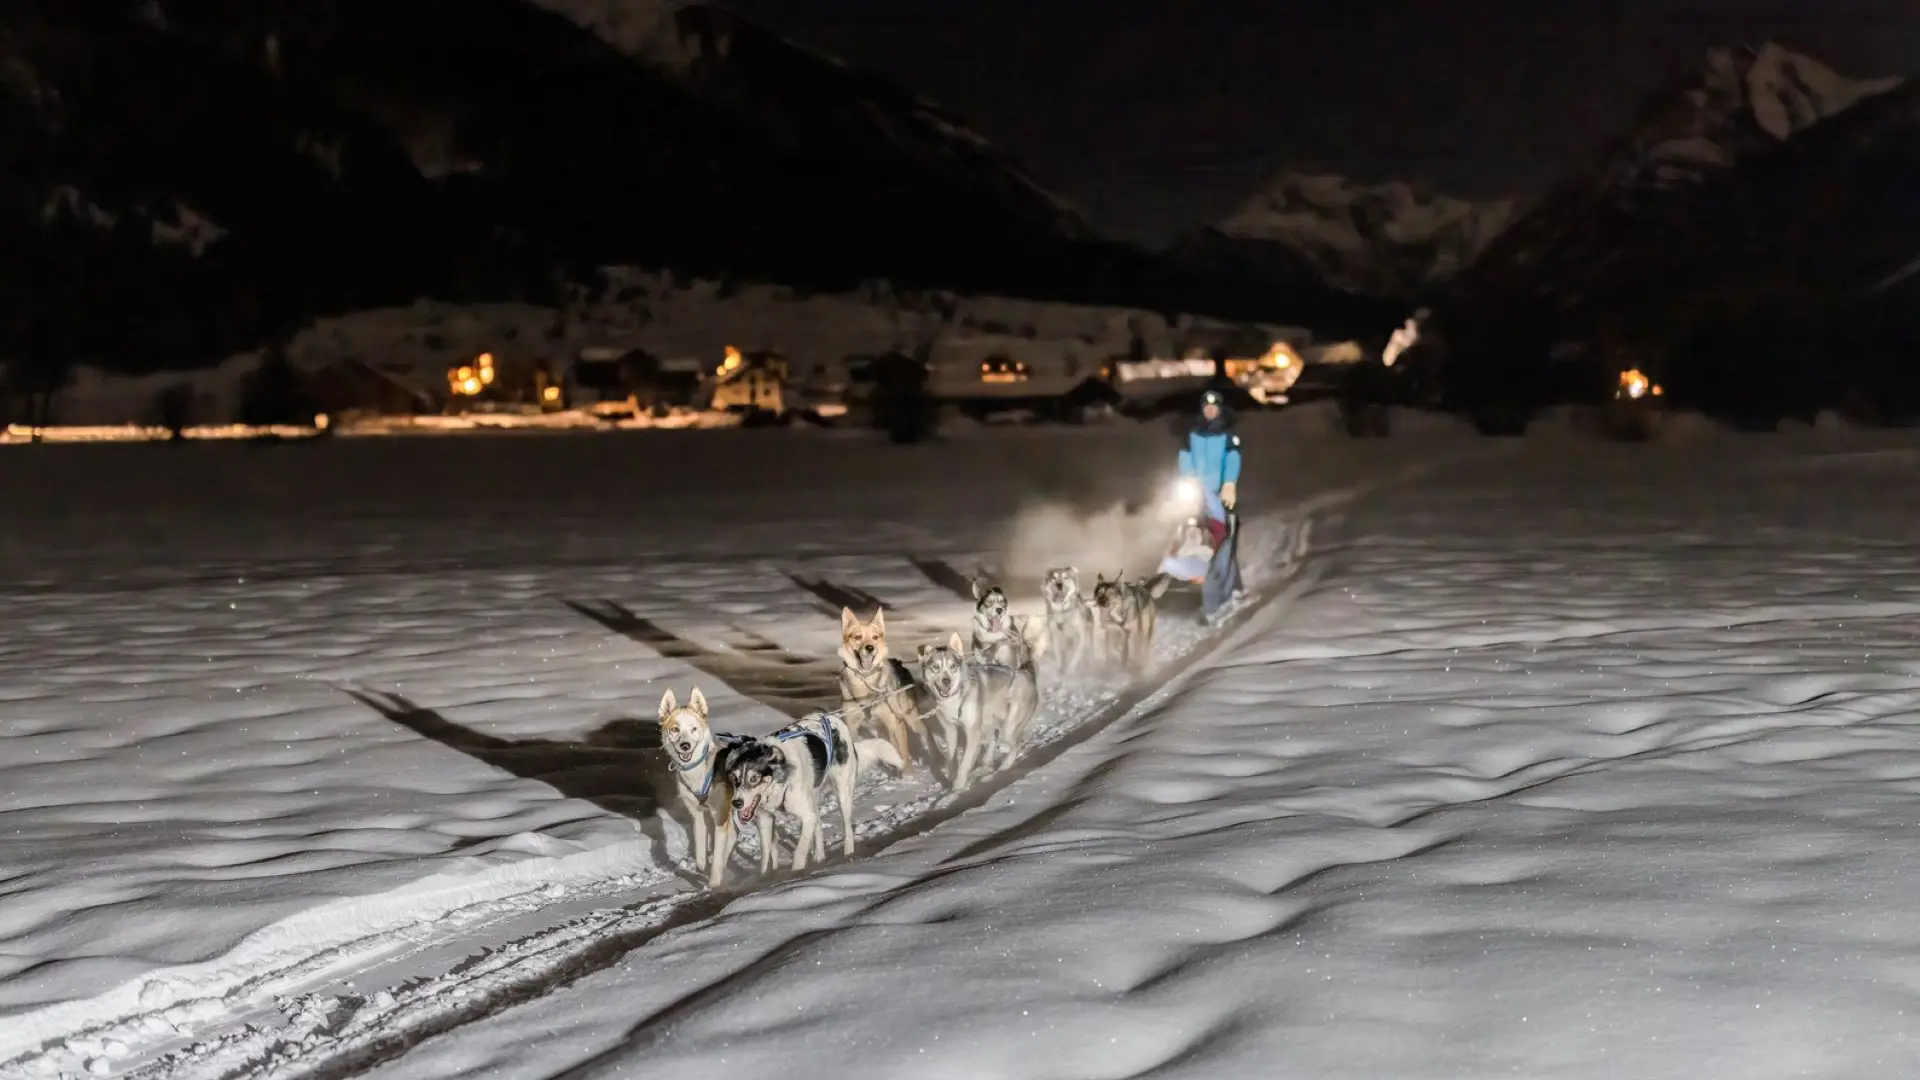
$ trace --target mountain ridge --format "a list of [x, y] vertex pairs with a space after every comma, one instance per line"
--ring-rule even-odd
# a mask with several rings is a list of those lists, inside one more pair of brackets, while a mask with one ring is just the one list
[[210, 361], [270, 339], [318, 313], [435, 299], [556, 300], [559, 276], [631, 264], [832, 289], [879, 277], [907, 284], [1048, 298], [1162, 292], [1179, 283], [1147, 254], [1102, 239], [986, 140], [898, 85], [823, 57], [722, 9], [674, 5], [672, 31], [690, 41], [670, 74], [624, 53], [564, 14], [515, 0], [24, 0], [0, 37], [0, 236], [0, 344], [12, 355], [133, 367]]
[[1450, 286], [1450, 301], [1477, 305], [1530, 304], [1567, 314], [1605, 288], [1603, 280], [1620, 257], [1615, 238], [1669, 227], [1688, 232], [1701, 184], [1742, 162], [1767, 153], [1821, 123], [1902, 84], [1903, 78], [1847, 79], [1817, 61], [1771, 42], [1756, 46], [1717, 46], [1642, 104], [1632, 125], [1600, 153], [1593, 165], [1555, 184], [1529, 211], [1517, 217]]

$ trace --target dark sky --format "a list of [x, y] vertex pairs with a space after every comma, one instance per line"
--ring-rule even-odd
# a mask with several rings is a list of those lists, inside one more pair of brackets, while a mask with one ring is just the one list
[[1640, 99], [1711, 44], [1777, 41], [1857, 77], [1920, 70], [1920, 0], [1104, 0], [728, 0], [730, 6], [860, 66], [879, 69], [963, 113], [980, 132], [1027, 162], [1039, 180], [1079, 204], [1103, 229], [1152, 242], [1222, 215], [1278, 168], [1327, 169], [1363, 179], [1408, 179], [1470, 197], [1525, 193], [1586, 159], [1627, 122]]

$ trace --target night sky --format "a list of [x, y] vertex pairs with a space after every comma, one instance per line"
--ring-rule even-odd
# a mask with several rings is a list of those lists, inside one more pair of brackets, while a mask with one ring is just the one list
[[977, 130], [1024, 160], [1043, 183], [1079, 204], [1104, 230], [1153, 243], [1223, 214], [1279, 168], [1324, 169], [1364, 179], [1408, 179], [1471, 198], [1526, 193], [1590, 157], [1628, 122], [1639, 101], [1709, 45], [1777, 41], [1856, 77], [1920, 70], [1920, 0], [1240, 0], [728, 0], [730, 6], [860, 66], [881, 70], [963, 113]]

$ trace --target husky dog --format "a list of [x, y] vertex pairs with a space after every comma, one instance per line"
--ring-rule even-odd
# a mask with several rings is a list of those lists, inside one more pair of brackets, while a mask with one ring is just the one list
[[1044, 642], [1035, 644], [1030, 621], [1021, 619], [1011, 614], [1009, 598], [1001, 587], [976, 580], [971, 586], [976, 602], [972, 623], [971, 649], [976, 661], [1032, 670], [1044, 647]]
[[815, 861], [825, 861], [825, 844], [820, 828], [819, 789], [831, 781], [839, 804], [843, 828], [843, 852], [850, 857], [855, 852], [853, 789], [857, 777], [876, 760], [904, 773], [905, 761], [884, 738], [855, 741], [847, 722], [829, 713], [814, 713], [770, 735], [746, 743], [730, 754], [727, 769], [735, 817], [740, 825], [756, 824], [761, 842], [763, 870], [771, 865], [766, 852], [773, 850], [774, 810], [783, 810], [799, 819], [800, 829], [790, 864], [795, 871], [805, 868], [809, 849]]
[[876, 610], [870, 621], [863, 622], [851, 609], [843, 607], [839, 656], [842, 666], [839, 678], [843, 712], [863, 727], [886, 736], [898, 758], [907, 761], [909, 729], [925, 743], [928, 735], [921, 718], [920, 691], [906, 665], [890, 656], [887, 643], [884, 610]]
[[[726, 771], [729, 760], [740, 747], [751, 741], [747, 737], [713, 732], [708, 722], [708, 704], [701, 690], [695, 686], [685, 706], [679, 705], [671, 689], [663, 693], [658, 712], [661, 741], [676, 777], [679, 800], [690, 814], [696, 869], [708, 872], [710, 887], [719, 888], [736, 840], [729, 804], [733, 795]], [[762, 848], [763, 869], [771, 858], [771, 849]], [[712, 839], [711, 861], [708, 856], [710, 835]]]
[[1079, 569], [1070, 567], [1048, 569], [1042, 582], [1045, 607], [1045, 635], [1048, 650], [1054, 652], [1059, 673], [1070, 675], [1082, 670], [1094, 639], [1094, 612], [1087, 599], [1080, 591], [1078, 580]]
[[1130, 672], [1137, 675], [1144, 672], [1151, 657], [1151, 645], [1157, 613], [1157, 601], [1168, 589], [1172, 579], [1164, 572], [1142, 582], [1125, 582], [1123, 571], [1110, 581], [1102, 575], [1097, 577], [1093, 599], [1096, 622], [1107, 639], [1109, 652]]
[[1006, 768], [1022, 745], [1040, 699], [1032, 665], [1017, 667], [995, 663], [976, 654], [970, 657], [959, 634], [955, 632], [945, 646], [922, 646], [919, 651], [923, 680], [933, 707], [933, 714], [943, 728], [949, 752], [948, 766], [953, 791], [966, 790], [984, 743], [998, 738], [1005, 748], [997, 768]]

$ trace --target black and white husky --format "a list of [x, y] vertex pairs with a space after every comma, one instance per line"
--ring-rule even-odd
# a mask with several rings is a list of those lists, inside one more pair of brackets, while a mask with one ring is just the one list
[[948, 750], [948, 772], [953, 791], [966, 790], [986, 743], [997, 742], [1004, 748], [998, 764], [988, 771], [1006, 768], [1021, 747], [1040, 700], [1033, 665], [1016, 666], [996, 663], [977, 653], [970, 655], [958, 632], [943, 646], [922, 646], [919, 651], [922, 680], [936, 721], [941, 726]]
[[1108, 654], [1134, 675], [1143, 674], [1151, 661], [1151, 646], [1157, 615], [1157, 602], [1170, 586], [1171, 578], [1163, 572], [1143, 581], [1125, 582], [1123, 572], [1110, 581], [1098, 575], [1092, 598], [1097, 627], [1106, 641]]
[[1047, 569], [1042, 585], [1045, 608], [1045, 637], [1048, 651], [1053, 654], [1055, 670], [1061, 675], [1070, 677], [1083, 671], [1094, 641], [1095, 631], [1093, 607], [1080, 590], [1077, 566]]
[[[906, 763], [887, 739], [855, 740], [847, 723], [837, 715], [816, 712], [774, 733], [745, 743], [729, 755], [726, 771], [732, 792], [731, 802], [738, 825], [756, 824], [763, 853], [773, 849], [775, 809], [797, 817], [800, 828], [790, 864], [795, 871], [805, 868], [809, 849], [815, 861], [825, 860], [825, 846], [820, 827], [819, 793], [831, 782], [840, 808], [843, 828], [843, 852], [850, 857], [855, 851], [853, 792], [856, 779], [875, 761], [903, 773]], [[770, 865], [763, 854], [763, 868]]]
[[1037, 642], [1031, 630], [1031, 620], [1024, 620], [1012, 614], [1009, 597], [1001, 587], [976, 580], [971, 585], [976, 604], [972, 620], [971, 650], [974, 661], [1031, 669], [1045, 648], [1044, 641]]
[[[736, 749], [751, 741], [748, 737], [714, 732], [708, 720], [708, 704], [701, 689], [694, 687], [686, 704], [680, 705], [671, 689], [664, 693], [658, 708], [661, 742], [676, 778], [679, 799], [690, 815], [696, 870], [708, 872], [710, 888], [720, 887], [737, 838], [730, 808], [732, 790], [725, 770]], [[771, 864], [772, 850], [763, 844], [761, 859], [763, 872]]]

